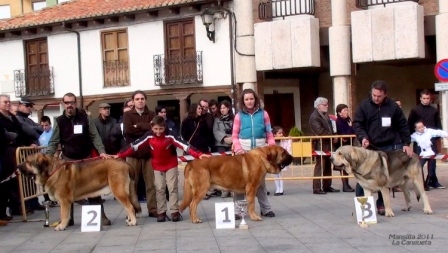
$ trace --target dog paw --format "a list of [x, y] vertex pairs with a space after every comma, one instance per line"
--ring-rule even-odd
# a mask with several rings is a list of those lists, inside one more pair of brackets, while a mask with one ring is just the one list
[[193, 223], [195, 224], [202, 223], [202, 220], [198, 218], [197, 219], [193, 219], [192, 222]]
[[410, 211], [411, 207], [412, 206], [407, 206], [409, 207], [405, 207], [400, 210], [404, 211]]
[[252, 217], [251, 215], [251, 220], [254, 221], [262, 221], [262, 218], [261, 217], [257, 215], [253, 215]]
[[60, 226], [62, 225], [60, 224], [56, 226], [54, 230], [57, 231], [61, 231], [65, 230], [65, 227], [64, 226]]
[[433, 211], [430, 209], [424, 209], [424, 213], [427, 214], [433, 214]]
[[394, 214], [392, 210], [386, 210], [385, 216], [388, 217], [394, 217]]
[[137, 224], [137, 223], [135, 220], [134, 222], [126, 220], [128, 221], [126, 221], [128, 227], [129, 226], [136, 226]]

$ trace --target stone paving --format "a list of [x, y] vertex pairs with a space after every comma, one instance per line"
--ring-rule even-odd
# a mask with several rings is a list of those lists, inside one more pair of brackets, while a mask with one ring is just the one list
[[[409, 212], [399, 211], [404, 204], [402, 193], [398, 193], [392, 201], [395, 218], [378, 217], [378, 224], [371, 225], [367, 228], [360, 228], [352, 215], [354, 208], [353, 193], [329, 193], [325, 195], [312, 195], [311, 182], [307, 180], [301, 181], [285, 181], [285, 196], [272, 196], [275, 189], [273, 181], [266, 183], [271, 193], [269, 197], [273, 210], [276, 214], [276, 218], [265, 218], [260, 223], [248, 220], [249, 230], [230, 229], [216, 230], [215, 225], [214, 203], [233, 200], [217, 197], [202, 201], [198, 209], [198, 216], [203, 219], [203, 224], [191, 224], [188, 209], [183, 214], [184, 220], [177, 223], [169, 222], [157, 223], [155, 218], [147, 217], [146, 205], [142, 203], [144, 210], [142, 217], [138, 218], [138, 225], [134, 227], [125, 227], [125, 213], [121, 205], [110, 196], [106, 196], [105, 209], [113, 224], [100, 232], [80, 232], [81, 206], [75, 204], [75, 225], [59, 233], [50, 228], [42, 228], [43, 222], [21, 222], [17, 220], [0, 229], [0, 253], [7, 252], [170, 252], [298, 252], [319, 252], [445, 252], [448, 245], [448, 210], [447, 205], [448, 189], [431, 190], [428, 194], [434, 215], [424, 215], [422, 209], [424, 204], [416, 202], [415, 195], [412, 196], [413, 209]], [[448, 164], [439, 164], [438, 173], [441, 183], [448, 186]], [[52, 223], [59, 218], [59, 207], [51, 208], [50, 218]], [[43, 219], [44, 212], [37, 212], [28, 218], [34, 220]], [[414, 237], [417, 239], [399, 240], [392, 240], [393, 235]], [[342, 188], [340, 179], [332, 181], [334, 188]], [[431, 245], [405, 245], [416, 242], [424, 242]], [[352, 178], [350, 184], [354, 187], [355, 183]], [[425, 238], [417, 240], [419, 236]]]

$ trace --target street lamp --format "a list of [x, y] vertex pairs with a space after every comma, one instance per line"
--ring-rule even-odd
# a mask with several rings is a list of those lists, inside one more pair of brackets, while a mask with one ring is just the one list
[[[203, 24], [206, 28], [207, 36], [211, 42], [212, 41], [215, 42], [214, 20], [214, 18], [215, 11], [211, 8], [207, 8], [202, 12], [201, 16]], [[212, 24], [213, 26], [213, 31], [211, 28], [210, 30]]]

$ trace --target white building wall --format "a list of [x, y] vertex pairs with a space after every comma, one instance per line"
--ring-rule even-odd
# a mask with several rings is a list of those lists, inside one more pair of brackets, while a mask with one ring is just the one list
[[77, 41], [75, 33], [64, 33], [62, 34], [53, 35], [47, 37], [48, 47], [48, 56], [49, 66], [53, 68], [55, 91], [55, 97], [62, 97], [65, 93], [71, 92], [78, 96], [79, 94], [78, 58], [77, 51]]
[[19, 99], [15, 97], [14, 88], [14, 70], [25, 69], [24, 46], [22, 40], [16, 40], [14, 41], [6, 41], [0, 43], [0, 94], [10, 95], [10, 100], [14, 101]]
[[[178, 86], [156, 86], [154, 80], [154, 74], [153, 55], [165, 54], [164, 25], [162, 21], [150, 22], [128, 26], [128, 42], [130, 66], [130, 86], [120, 87], [104, 87], [103, 80], [101, 37], [101, 31], [107, 30], [94, 30], [81, 32], [82, 63], [83, 77], [83, 96], [102, 94], [109, 94], [127, 92], [138, 90], [156, 90], [165, 88], [172, 88], [190, 86], [189, 84]], [[195, 16], [196, 51], [202, 51], [203, 77], [203, 83], [198, 87], [208, 86], [231, 85], [230, 57], [229, 32], [228, 19], [215, 21], [216, 37], [216, 42], [214, 43], [208, 40], [201, 18]], [[72, 38], [76, 43], [76, 36]], [[121, 28], [112, 28], [115, 30]]]

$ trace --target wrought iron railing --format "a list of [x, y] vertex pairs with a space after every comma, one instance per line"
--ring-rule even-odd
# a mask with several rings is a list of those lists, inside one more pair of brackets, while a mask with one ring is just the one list
[[111, 61], [104, 61], [103, 63], [104, 79], [104, 87], [126, 86], [130, 85], [129, 70], [129, 64], [128, 60], [115, 60]]
[[179, 55], [171, 55], [167, 56], [162, 54], [158, 55], [154, 55], [153, 59], [154, 69], [154, 77], [155, 85], [166, 85], [187, 84], [202, 83], [203, 79], [202, 51], [198, 51], [193, 54], [181, 56]]
[[23, 70], [23, 69], [14, 71], [14, 79], [15, 95], [16, 97], [33, 96], [43, 96], [50, 95], [54, 94], [54, 84], [53, 67], [41, 67], [36, 70], [30, 71]]
[[387, 4], [402, 2], [414, 2], [418, 3], [420, 1], [418, 0], [356, 0], [356, 7], [364, 9], [366, 9], [370, 6], [381, 5], [387, 6], [385, 5]]
[[268, 20], [274, 18], [283, 17], [306, 14], [310, 15], [314, 15], [315, 11], [315, 0], [271, 0], [269, 1], [259, 3], [258, 9], [259, 19], [264, 20]]

